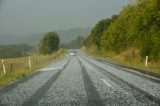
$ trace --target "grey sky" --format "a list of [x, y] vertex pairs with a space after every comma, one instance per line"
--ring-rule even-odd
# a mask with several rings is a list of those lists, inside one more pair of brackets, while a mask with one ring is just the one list
[[93, 26], [98, 21], [103, 18], [105, 18], [109, 17], [113, 14], [118, 13], [122, 8], [125, 5], [134, 0], [0, 0], [0, 34], [24, 34], [26, 35], [39, 32], [45, 32], [60, 29], [67, 29], [75, 27], [81, 27], [83, 28]]

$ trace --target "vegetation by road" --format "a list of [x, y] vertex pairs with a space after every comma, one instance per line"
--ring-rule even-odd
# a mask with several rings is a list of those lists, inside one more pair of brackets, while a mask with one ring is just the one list
[[118, 64], [127, 66], [139, 69], [146, 73], [150, 73], [157, 74], [157, 76], [160, 76], [160, 63], [158, 62], [151, 61], [149, 62], [147, 68], [145, 65], [145, 59], [138, 61], [137, 58], [133, 59], [135, 58], [129, 55], [131, 54], [127, 52], [131, 52], [136, 53], [137, 51], [130, 50], [123, 52], [122, 53], [117, 55], [118, 54], [112, 53], [103, 53], [103, 54], [90, 48], [90, 49], [83, 48], [81, 49], [90, 55], [95, 57], [95, 58], [104, 60], [109, 61], [109, 62]]
[[1, 64], [0, 67], [0, 87], [2, 87], [7, 84], [13, 82], [13, 81], [21, 78], [41, 68], [62, 58], [65, 56], [65, 49], [60, 49], [60, 50], [50, 55], [37, 55], [39, 54], [33, 55], [31, 57], [31, 62], [32, 68], [30, 69], [28, 65], [28, 59], [29, 61], [28, 57], [29, 58], [28, 56], [24, 57], [16, 58], [11, 58], [5, 59], [6, 72], [8, 73], [4, 74], [3, 75], [2, 66]]
[[[36, 55], [30, 53], [31, 56], [27, 56], [29, 55], [27, 54], [22, 55], [18, 54], [19, 49], [12, 48], [10, 49], [15, 51], [16, 49], [17, 51], [13, 53], [10, 55], [9, 56], [13, 58], [5, 58], [3, 63], [0, 66], [0, 87], [1, 87], [7, 84], [24, 76], [25, 76], [30, 73], [36, 70], [45, 66], [50, 63], [55, 61], [63, 57], [65, 53], [65, 49], [59, 49], [59, 44], [60, 40], [58, 36], [55, 32], [49, 32], [45, 34], [43, 39], [40, 41], [39, 50], [39, 54], [35, 52]], [[22, 46], [18, 47], [23, 50], [25, 52], [27, 52], [29, 50], [23, 46], [21, 47]], [[5, 49], [3, 56], [9, 52], [11, 51], [7, 51], [9, 49]], [[4, 68], [6, 71], [7, 73], [5, 74]], [[18, 57], [20, 58], [16, 58], [17, 55]], [[20, 57], [18, 56], [22, 56], [24, 57]], [[5, 68], [4, 67], [5, 64]]]
[[86, 39], [84, 43], [86, 50], [91, 51], [91, 53], [95, 54], [99, 54], [99, 55], [104, 57], [111, 58], [114, 60], [121, 62], [119, 63], [124, 63], [132, 65], [138, 67], [144, 68], [144, 63], [146, 55], [147, 56], [149, 56], [149, 67], [147, 67], [147, 70], [151, 70], [151, 71], [156, 73], [160, 73], [160, 67], [159, 69], [160, 63], [160, 5], [160, 1], [158, 0], [138, 0], [136, 3], [125, 6], [123, 10], [117, 15], [113, 15], [111, 18], [100, 20], [92, 30], [90, 34]]

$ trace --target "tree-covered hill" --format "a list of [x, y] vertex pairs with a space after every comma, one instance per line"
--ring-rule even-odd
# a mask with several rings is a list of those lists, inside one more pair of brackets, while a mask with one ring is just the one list
[[126, 50], [133, 48], [135, 48], [139, 50], [141, 57], [143, 57], [147, 55], [152, 59], [160, 59], [160, 0], [138, 0], [136, 3], [125, 6], [123, 10], [116, 16], [111, 17], [111, 18], [99, 21], [93, 29], [89, 36], [88, 37], [85, 41], [85, 46], [89, 48], [91, 46], [93, 46], [100, 51], [113, 52], [118, 54]]

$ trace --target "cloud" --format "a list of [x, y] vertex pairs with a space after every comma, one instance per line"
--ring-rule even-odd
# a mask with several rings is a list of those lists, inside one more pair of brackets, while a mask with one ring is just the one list
[[2, 7], [3, 3], [5, 0], [0, 0], [0, 9]]

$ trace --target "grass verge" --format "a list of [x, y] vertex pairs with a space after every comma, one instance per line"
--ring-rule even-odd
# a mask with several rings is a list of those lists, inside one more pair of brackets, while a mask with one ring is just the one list
[[[149, 60], [148, 65], [146, 68], [145, 63], [145, 59], [141, 58], [139, 55], [138, 51], [134, 50], [136, 49], [133, 50], [135, 52], [131, 52], [132, 50], [128, 50], [124, 52], [117, 55], [118, 54], [111, 53], [97, 52], [97, 50], [91, 49], [82, 49], [82, 51], [83, 51], [90, 55], [95, 57], [95, 58], [108, 61], [112, 63], [123, 65], [128, 67], [132, 67], [137, 69], [137, 71], [143, 71], [143, 73], [150, 74], [160, 78], [160, 61], [150, 61]], [[129, 54], [132, 54], [136, 56], [132, 56]]]
[[5, 74], [4, 75], [2, 71], [2, 67], [1, 65], [0, 72], [0, 88], [1, 88], [8, 84], [13, 82], [18, 79], [20, 79], [25, 76], [31, 74], [31, 73], [36, 71], [37, 70], [50, 64], [51, 63], [55, 62], [63, 58], [64, 58], [65, 54], [65, 50], [61, 49], [59, 51], [54, 53], [51, 55], [45, 55], [47, 56], [41, 55], [32, 55], [31, 58], [32, 67], [31, 70], [28, 66], [28, 57], [14, 58], [9, 59], [5, 59], [6, 69], [7, 73]]

